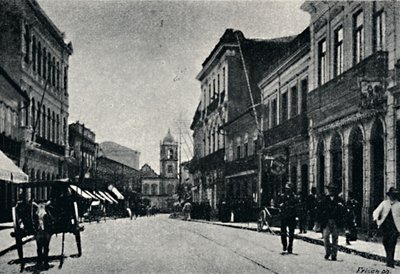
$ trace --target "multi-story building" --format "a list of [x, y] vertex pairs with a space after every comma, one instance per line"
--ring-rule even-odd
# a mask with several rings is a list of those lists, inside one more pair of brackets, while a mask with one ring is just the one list
[[177, 192], [178, 186], [178, 144], [174, 139], [169, 130], [160, 145], [160, 176], [146, 163], [141, 169], [141, 190], [143, 197], [150, 200], [150, 204], [156, 207], [162, 211], [170, 211], [172, 208], [175, 200], [173, 196]]
[[[0, 151], [2, 152], [18, 166], [20, 162], [21, 139], [20, 132], [20, 124], [25, 118], [20, 110], [25, 105], [29, 102], [29, 97], [0, 65]], [[3, 165], [0, 168], [0, 221], [11, 220], [11, 209], [15, 200], [15, 190], [10, 180], [9, 172], [4, 165], [2, 160]], [[12, 176], [18, 176], [16, 174]]]
[[[16, 0], [10, 1], [0, 0], [0, 15], [1, 19], [0, 30], [0, 63], [14, 81], [20, 84], [21, 88], [28, 94], [30, 100], [23, 110], [23, 118], [20, 122], [21, 152], [18, 163], [29, 176], [31, 181], [40, 180], [48, 180], [56, 178], [67, 178], [67, 162], [65, 158], [68, 152], [68, 60], [73, 51], [71, 43], [65, 43], [64, 35], [54, 24], [35, 0]], [[46, 198], [48, 190], [42, 189], [32, 194], [41, 199]]]
[[96, 162], [98, 149], [98, 145], [95, 141], [95, 133], [88, 128], [84, 124], [80, 124], [78, 120], [77, 122], [69, 125], [69, 141], [70, 155], [73, 160], [70, 160], [70, 164], [68, 166], [69, 178], [74, 179], [80, 178], [82, 180], [83, 178], [87, 179], [92, 178], [95, 173], [96, 169]]
[[310, 164], [309, 177], [310, 183], [322, 192], [325, 185], [335, 183], [346, 199], [351, 192], [363, 207], [358, 213], [358, 217], [365, 225], [370, 221], [372, 209], [385, 197], [385, 193], [389, 187], [398, 185], [400, 168], [399, 152], [400, 146], [399, 115], [398, 111], [399, 99], [399, 61], [400, 53], [397, 49], [400, 42], [399, 2], [393, 1], [306, 1], [301, 7], [311, 15], [310, 30], [310, 57], [308, 106], [310, 134], [309, 150]]
[[[196, 202], [208, 200], [214, 209], [222, 199], [227, 199], [227, 191], [232, 198], [247, 198], [252, 196], [257, 199], [255, 190], [253, 186], [257, 176], [256, 167], [257, 163], [253, 146], [259, 135], [259, 116], [252, 117], [256, 111], [252, 108], [260, 102], [260, 92], [257, 84], [261, 77], [263, 72], [274, 59], [285, 50], [286, 44], [294, 37], [288, 37], [269, 40], [246, 39], [242, 32], [227, 29], [218, 43], [203, 63], [203, 67], [197, 77], [201, 84], [201, 96], [199, 105], [192, 122], [191, 128], [194, 132], [194, 156], [191, 162], [190, 168], [194, 178], [193, 196]], [[241, 125], [245, 125], [246, 132], [241, 132]], [[225, 158], [228, 163], [225, 170]], [[248, 174], [252, 178], [245, 178]], [[243, 166], [242, 162], [246, 162]]]
[[262, 175], [262, 181], [263, 204], [269, 204], [273, 198], [275, 201], [285, 182], [291, 182], [295, 189], [305, 195], [308, 194], [308, 165], [309, 161], [308, 148], [308, 130], [307, 109], [308, 75], [310, 56], [310, 35], [308, 27], [292, 41], [287, 50], [280, 60], [271, 66], [259, 83], [262, 95], [263, 115], [263, 164], [261, 169]]

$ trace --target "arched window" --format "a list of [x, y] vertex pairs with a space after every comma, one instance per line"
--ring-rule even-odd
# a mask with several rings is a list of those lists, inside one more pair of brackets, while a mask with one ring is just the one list
[[47, 139], [50, 140], [51, 140], [51, 125], [52, 127], [51, 118], [51, 112], [49, 108], [48, 107], [47, 114]]
[[58, 143], [59, 145], [60, 141], [60, 123], [59, 114], [57, 114], [56, 117], [56, 143]]
[[27, 25], [25, 25], [25, 32], [24, 36], [25, 48], [25, 52], [24, 61], [27, 63], [29, 63], [30, 49], [30, 33], [29, 26]]
[[55, 141], [55, 128], [56, 130], [55, 122], [56, 124], [55, 114], [53, 110], [52, 115], [52, 126], [51, 133], [52, 137], [51, 138], [54, 143]]
[[52, 72], [52, 58], [50, 52], [48, 52], [47, 59], [47, 68], [48, 70], [47, 79], [50, 84], [52, 83], [52, 76], [51, 78]]
[[173, 155], [174, 153], [173, 149], [168, 149], [167, 154], [167, 159], [173, 159]]
[[56, 88], [59, 89], [60, 87], [60, 64], [58, 61], [56, 66], [57, 66], [56, 84]]
[[35, 102], [34, 98], [32, 98], [31, 103], [31, 125], [34, 130], [35, 126], [35, 124], [36, 118], [35, 120], [36, 110]]
[[39, 136], [41, 136], [41, 111], [40, 102], [38, 102], [37, 105], [37, 124], [35, 129], [35, 133]]
[[38, 42], [37, 53], [37, 71], [39, 75], [42, 75], [42, 57], [41, 42]]
[[151, 195], [157, 195], [157, 185], [156, 184], [152, 184], [151, 187]]
[[148, 195], [149, 193], [149, 185], [148, 184], [144, 184], [143, 187], [143, 193], [144, 195]]
[[36, 71], [36, 59], [37, 53], [36, 38], [34, 35], [32, 38], [32, 67], [33, 71]]
[[47, 57], [46, 48], [43, 48], [43, 55], [42, 70], [42, 75], [44, 79], [48, 79], [45, 77], [47, 77], [46, 70], [46, 63]]
[[55, 73], [56, 68], [56, 64], [55, 57], [53, 57], [52, 62], [52, 84], [55, 88], [56, 84], [56, 78], [55, 80], [56, 76], [55, 78], [56, 72]]
[[46, 108], [43, 104], [42, 115], [42, 137], [45, 138], [46, 138]]

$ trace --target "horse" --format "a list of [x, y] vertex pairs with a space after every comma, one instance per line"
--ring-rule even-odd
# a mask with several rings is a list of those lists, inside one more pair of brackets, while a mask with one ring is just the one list
[[35, 229], [35, 237], [37, 248], [37, 266], [42, 267], [49, 267], [48, 261], [49, 247], [50, 242], [52, 234], [50, 230], [51, 217], [46, 207], [50, 205], [51, 201], [44, 202], [40, 203], [37, 203], [33, 201], [32, 206], [36, 207], [36, 211], [34, 211], [32, 216]]

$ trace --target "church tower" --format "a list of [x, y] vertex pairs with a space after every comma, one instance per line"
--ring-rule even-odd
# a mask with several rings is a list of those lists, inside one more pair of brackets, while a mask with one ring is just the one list
[[174, 139], [169, 130], [167, 134], [160, 145], [160, 178], [178, 179], [178, 143]]

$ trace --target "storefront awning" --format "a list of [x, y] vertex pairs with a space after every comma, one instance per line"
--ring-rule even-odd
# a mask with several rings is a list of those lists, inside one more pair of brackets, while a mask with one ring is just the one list
[[108, 190], [113, 192], [116, 195], [117, 199], [122, 200], [124, 199], [124, 197], [118, 190], [118, 189], [111, 185], [108, 188]]
[[113, 198], [108, 192], [104, 191], [104, 194], [109, 198], [115, 203], [118, 204], [118, 201]]
[[112, 204], [114, 204], [114, 202], [101, 191], [98, 191], [98, 192], [104, 199], [105, 197], [105, 201], [106, 200]]
[[92, 199], [98, 200], [98, 198], [91, 193], [91, 192], [87, 190], [85, 191], [91, 198], [92, 196]]
[[90, 196], [84, 191], [77, 186], [73, 185], [70, 185], [70, 188], [73, 190], [79, 195], [84, 198], [88, 199], [92, 199], [92, 197]]
[[93, 194], [95, 197], [98, 197], [96, 198], [102, 201], [106, 201], [104, 200], [106, 199], [99, 194], [94, 191]]
[[29, 178], [19, 167], [0, 150], [0, 180], [9, 181], [9, 182], [18, 183], [28, 182]]

